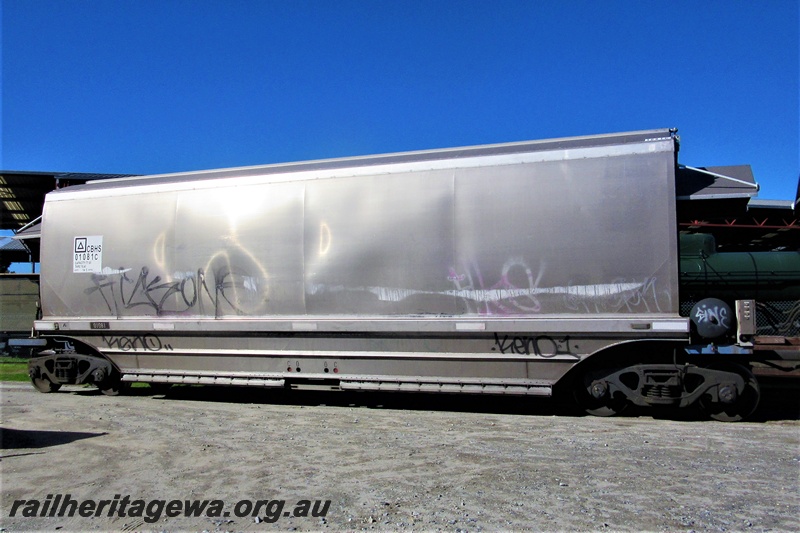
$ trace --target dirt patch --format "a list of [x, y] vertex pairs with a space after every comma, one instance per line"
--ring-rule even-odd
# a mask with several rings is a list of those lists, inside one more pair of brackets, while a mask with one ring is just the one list
[[[800, 432], [796, 387], [766, 395], [756, 422], [729, 424], [682, 417], [678, 420], [636, 415], [622, 418], [579, 417], [557, 402], [498, 398], [302, 392], [283, 393], [183, 387], [164, 395], [150, 395], [148, 389], [133, 389], [134, 396], [107, 397], [84, 387], [64, 387], [60, 393], [41, 394], [24, 384], [2, 384], [2, 527], [8, 530], [191, 530], [195, 531], [332, 530], [434, 530], [457, 531], [532, 530], [786, 530], [800, 529]], [[229, 516], [169, 517], [163, 511], [156, 522], [130, 516], [25, 517], [19, 505], [15, 517], [8, 516], [16, 500], [52, 500], [60, 493], [77, 501], [94, 500], [221, 500]], [[239, 517], [234, 512], [238, 501], [286, 500], [279, 513]], [[292, 516], [302, 500], [330, 502], [326, 516]]]

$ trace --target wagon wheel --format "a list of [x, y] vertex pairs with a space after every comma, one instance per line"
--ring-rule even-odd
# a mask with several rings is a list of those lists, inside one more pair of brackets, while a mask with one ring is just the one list
[[59, 383], [53, 383], [50, 379], [45, 376], [41, 376], [39, 377], [32, 377], [31, 380], [33, 385], [39, 392], [46, 393], [55, 392], [59, 390], [63, 386]]
[[608, 417], [620, 414], [628, 408], [630, 403], [626, 397], [620, 393], [613, 394], [609, 391], [605, 381], [598, 377], [596, 373], [585, 372], [576, 381], [574, 389], [574, 394], [579, 406], [589, 415], [601, 417]]
[[698, 403], [702, 411], [715, 420], [726, 422], [738, 422], [750, 416], [757, 408], [760, 398], [760, 390], [757, 380], [750, 370], [740, 365], [731, 363], [721, 363], [707, 366], [711, 369], [738, 374], [745, 380], [744, 390], [740, 392], [731, 387], [723, 385], [718, 395], [728, 397], [729, 401], [712, 401], [711, 396], [707, 395], [702, 396]]

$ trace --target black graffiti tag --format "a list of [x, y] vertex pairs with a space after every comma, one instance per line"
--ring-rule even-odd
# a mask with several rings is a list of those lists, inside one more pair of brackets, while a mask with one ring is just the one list
[[150, 334], [135, 336], [113, 336], [111, 337], [103, 336], [103, 342], [110, 348], [116, 348], [124, 352], [140, 349], [139, 350], [156, 352], [161, 351], [173, 351], [172, 345], [163, 343], [157, 335]]
[[576, 359], [580, 359], [579, 355], [573, 352], [570, 343], [570, 337], [568, 336], [558, 339], [545, 335], [519, 336], [513, 336], [505, 335], [501, 338], [497, 333], [494, 333], [495, 342], [491, 349], [493, 351], [498, 351], [503, 354], [529, 355], [533, 355], [547, 359], [559, 356], [568, 356]]
[[193, 275], [172, 281], [164, 281], [157, 275], [152, 277], [149, 268], [145, 266], [139, 272], [138, 276], [132, 278], [128, 276], [128, 269], [119, 268], [118, 273], [109, 275], [101, 274], [92, 274], [93, 286], [85, 290], [86, 294], [99, 293], [103, 299], [110, 312], [119, 315], [120, 311], [140, 307], [152, 308], [158, 315], [184, 312], [195, 307], [202, 315], [208, 302], [216, 315], [221, 315], [223, 302], [237, 314], [245, 314], [227, 293], [232, 289], [242, 288], [243, 284], [241, 280], [244, 274], [227, 269], [219, 269], [209, 276], [201, 267]]

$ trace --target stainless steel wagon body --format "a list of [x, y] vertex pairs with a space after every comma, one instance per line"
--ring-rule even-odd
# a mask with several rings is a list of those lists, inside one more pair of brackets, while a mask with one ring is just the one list
[[639, 341], [688, 342], [688, 321], [678, 314], [678, 256], [675, 198], [676, 140], [668, 129], [641, 132], [112, 180], [59, 190], [47, 195], [42, 230], [41, 292], [43, 319], [35, 323], [39, 334], [66, 339], [107, 357], [127, 381], [239, 384], [281, 386], [291, 382], [326, 380], [343, 388], [506, 393], [549, 395], [554, 384], [580, 361], [612, 346]]

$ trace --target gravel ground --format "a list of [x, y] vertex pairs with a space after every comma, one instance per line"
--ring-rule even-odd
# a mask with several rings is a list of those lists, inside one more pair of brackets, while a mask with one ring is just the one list
[[[515, 530], [788, 531], [800, 529], [800, 411], [796, 386], [766, 391], [754, 422], [728, 424], [668, 414], [669, 418], [637, 414], [616, 418], [579, 417], [555, 401], [508, 398], [291, 391], [277, 392], [191, 387], [173, 388], [165, 397], [140, 388], [128, 396], [107, 397], [84, 387], [66, 387], [54, 394], [38, 394], [28, 384], [0, 384], [3, 429], [0, 526], [7, 531], [33, 530], [216, 531], [313, 530], [411, 530], [478, 531]], [[69, 494], [73, 500], [162, 500], [221, 499], [229, 516], [167, 517], [164, 513], [152, 524], [142, 516], [43, 517], [9, 516], [15, 500], [47, 499], [49, 494]], [[285, 499], [284, 509], [265, 506], [259, 516], [236, 517], [236, 502]], [[300, 500], [330, 500], [327, 516], [291, 516]]]

